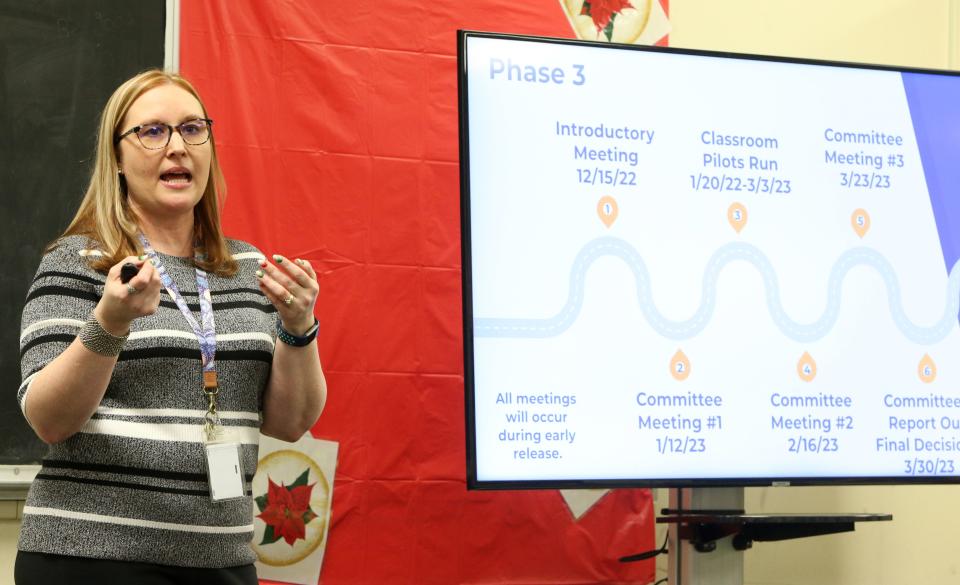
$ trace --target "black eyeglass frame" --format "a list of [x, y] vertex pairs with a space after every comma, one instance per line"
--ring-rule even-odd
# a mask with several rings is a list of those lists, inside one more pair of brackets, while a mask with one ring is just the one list
[[[198, 121], [204, 121], [208, 128], [207, 138], [203, 142], [194, 144], [184, 139], [184, 143], [193, 146], [198, 146], [208, 143], [212, 135], [212, 130], [213, 120], [208, 118], [195, 118], [182, 122], [175, 126], [160, 122], [139, 125], [134, 127], [119, 135], [115, 138], [114, 145], [118, 144], [122, 139], [131, 134], [136, 134], [138, 141], [143, 148], [151, 150], [159, 150], [167, 147], [172, 136], [175, 130], [183, 138], [181, 130], [182, 125]], [[168, 130], [167, 135], [167, 139], [163, 146], [153, 147], [148, 147], [144, 145], [138, 133], [142, 129], [149, 126], [165, 126]]]

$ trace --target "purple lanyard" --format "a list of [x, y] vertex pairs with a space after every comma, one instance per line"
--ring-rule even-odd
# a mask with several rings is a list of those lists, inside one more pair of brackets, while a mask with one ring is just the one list
[[197, 291], [199, 297], [201, 324], [197, 321], [175, 283], [162, 264], [156, 252], [151, 246], [145, 235], [141, 232], [138, 236], [141, 243], [160, 277], [162, 283], [169, 295], [173, 298], [184, 317], [190, 325], [198, 340], [201, 352], [204, 390], [208, 392], [215, 392], [217, 388], [217, 377], [215, 367], [216, 339], [214, 317], [207, 275], [201, 268], [196, 268]]

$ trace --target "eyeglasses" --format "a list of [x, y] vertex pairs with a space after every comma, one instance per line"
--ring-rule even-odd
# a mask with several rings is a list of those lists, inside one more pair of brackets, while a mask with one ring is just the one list
[[176, 126], [171, 126], [164, 123], [154, 123], [136, 126], [121, 134], [115, 138], [115, 144], [119, 143], [123, 138], [134, 133], [143, 147], [147, 149], [163, 149], [168, 145], [174, 130], [179, 133], [184, 143], [194, 146], [202, 145], [210, 139], [213, 120], [202, 118], [186, 121]]

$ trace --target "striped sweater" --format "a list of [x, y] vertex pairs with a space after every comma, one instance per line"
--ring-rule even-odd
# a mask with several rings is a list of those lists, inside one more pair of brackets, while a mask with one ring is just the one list
[[[257, 287], [255, 272], [263, 255], [249, 244], [230, 240], [229, 246], [240, 268], [232, 279], [209, 275], [217, 335], [218, 405], [227, 438], [241, 443], [247, 498], [215, 503], [210, 500], [201, 432], [206, 403], [202, 390], [200, 353], [197, 338], [171, 297], [163, 290], [156, 314], [135, 320], [98, 410], [78, 433], [50, 448], [25, 503], [19, 550], [77, 556], [198, 567], [220, 568], [254, 563], [255, 556], [249, 545], [254, 530], [250, 482], [256, 469], [262, 396], [270, 371], [275, 340], [275, 310]], [[62, 239], [58, 247], [45, 255], [26, 298], [20, 340], [22, 380], [17, 396], [22, 408], [35, 374], [62, 352], [74, 339], [103, 294], [104, 276], [91, 269], [84, 258], [92, 253], [87, 238], [73, 236]], [[161, 260], [199, 320], [196, 280], [192, 260], [159, 254]]]

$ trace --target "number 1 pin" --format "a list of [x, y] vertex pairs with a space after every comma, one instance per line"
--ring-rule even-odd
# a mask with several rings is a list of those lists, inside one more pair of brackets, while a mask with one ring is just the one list
[[600, 219], [605, 225], [609, 229], [618, 217], [618, 205], [615, 199], [610, 196], [604, 196], [598, 201], [597, 208], [597, 213]]

